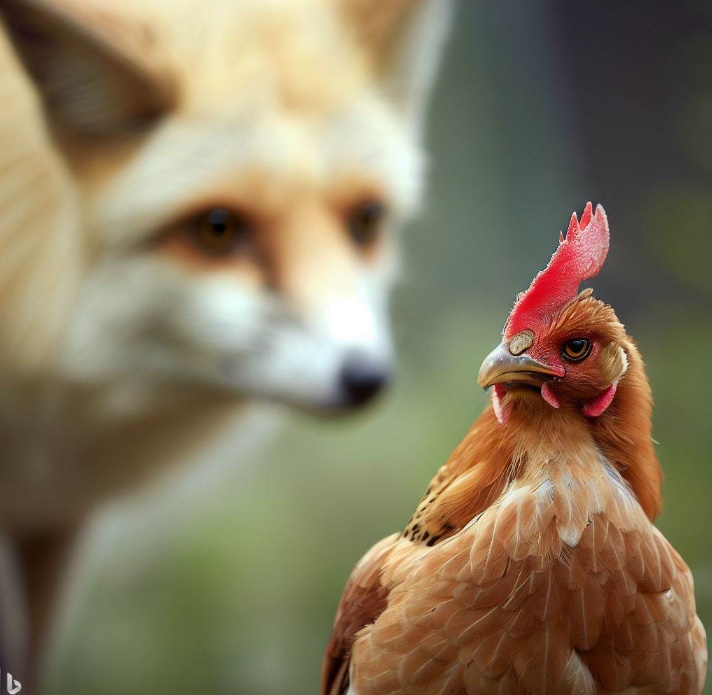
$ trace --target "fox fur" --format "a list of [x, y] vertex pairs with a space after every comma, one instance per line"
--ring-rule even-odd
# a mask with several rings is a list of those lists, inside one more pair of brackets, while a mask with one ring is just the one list
[[[392, 357], [386, 302], [398, 268], [397, 228], [418, 209], [425, 163], [420, 143], [424, 107], [447, 26], [448, 0], [219, 0], [213, 1], [1, 0], [0, 13], [6, 30], [0, 37], [0, 380], [1, 467], [0, 520], [15, 533], [77, 522], [98, 500], [137, 483], [178, 460], [200, 459], [201, 448], [234, 425], [246, 403], [263, 398], [318, 411], [342, 408], [337, 375], [347, 355], [357, 353], [389, 370]], [[260, 251], [257, 258], [215, 259], [166, 243], [190, 216], [215, 206], [238, 210], [252, 220]], [[344, 210], [370, 197], [379, 200], [387, 212], [379, 242], [367, 255], [356, 250], [344, 229]]]
[[[352, 404], [343, 392], [343, 371], [356, 357], [384, 382], [393, 363], [387, 300], [399, 266], [398, 228], [417, 211], [425, 171], [421, 139], [424, 109], [446, 33], [451, 0], [0, 0], [0, 493], [0, 548], [7, 557], [5, 539], [15, 544], [24, 574], [29, 616], [27, 629], [5, 611], [0, 629], [0, 666], [18, 668], [18, 643], [28, 629], [31, 663], [46, 629], [60, 561], [88, 513], [102, 500], [141, 486], [165, 470], [198, 461], [245, 422], [250, 403], [267, 400], [318, 412], [342, 411]], [[237, 217], [249, 236], [246, 250], [219, 256], [206, 252], [190, 234], [216, 208]], [[358, 245], [349, 230], [353, 212], [373, 200], [380, 215], [374, 240]], [[0, 606], [15, 605], [14, 570], [0, 562]]]

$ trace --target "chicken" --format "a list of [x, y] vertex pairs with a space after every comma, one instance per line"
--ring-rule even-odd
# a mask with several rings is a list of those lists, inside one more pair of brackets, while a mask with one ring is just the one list
[[652, 398], [640, 353], [611, 308], [578, 286], [598, 273], [608, 252], [609, 232], [605, 211], [588, 203], [579, 222], [575, 214], [550, 263], [518, 297], [506, 323], [501, 344], [485, 359], [479, 374], [479, 385], [491, 389], [492, 401], [432, 481], [404, 531], [382, 540], [357, 564], [344, 591], [322, 668], [322, 695], [451, 694], [546, 695], [608, 693], [697, 695], [704, 686], [707, 656], [704, 628], [696, 614], [691, 570], [652, 522], [661, 510], [661, 473], [651, 437]]

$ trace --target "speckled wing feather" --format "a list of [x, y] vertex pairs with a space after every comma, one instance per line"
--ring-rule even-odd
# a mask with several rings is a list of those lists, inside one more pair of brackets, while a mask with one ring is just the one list
[[367, 625], [374, 622], [386, 607], [387, 588], [381, 583], [381, 572], [385, 561], [397, 543], [399, 535], [395, 534], [384, 539], [374, 546], [359, 562], [353, 571], [344, 590], [337, 612], [332, 632], [322, 665], [322, 692], [326, 695], [341, 695], [347, 691], [351, 644], [357, 632]]

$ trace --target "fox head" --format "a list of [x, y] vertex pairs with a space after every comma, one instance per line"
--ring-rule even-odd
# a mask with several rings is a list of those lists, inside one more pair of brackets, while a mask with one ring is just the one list
[[[311, 409], [341, 409], [366, 402], [387, 383], [393, 365], [387, 314], [389, 291], [397, 272], [397, 229], [417, 209], [424, 165], [419, 144], [423, 111], [447, 24], [449, 0], [159, 0], [152, 2], [4, 0], [0, 8], [6, 31], [42, 108], [27, 96], [27, 115], [15, 114], [14, 130], [35, 154], [33, 185], [2, 200], [15, 211], [0, 218], [4, 238], [15, 247], [0, 264], [1, 359], [21, 361], [26, 369], [50, 366], [68, 380], [99, 386], [130, 381], [147, 385], [170, 382], [275, 400]], [[0, 137], [7, 137], [9, 117], [2, 116]], [[4, 169], [0, 187], [7, 186], [12, 169]]]

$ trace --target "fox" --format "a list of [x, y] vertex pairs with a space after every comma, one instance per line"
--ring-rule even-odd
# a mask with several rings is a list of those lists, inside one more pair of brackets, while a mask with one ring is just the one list
[[252, 403], [272, 402], [322, 415], [350, 412], [374, 399], [391, 380], [394, 358], [388, 304], [400, 267], [400, 229], [418, 212], [425, 181], [424, 118], [452, 15], [452, 0], [121, 0], [0, 0], [0, 525], [24, 574], [31, 644], [46, 631], [50, 590], [65, 553], [97, 505], [201, 459], [213, 443], [238, 431]]

